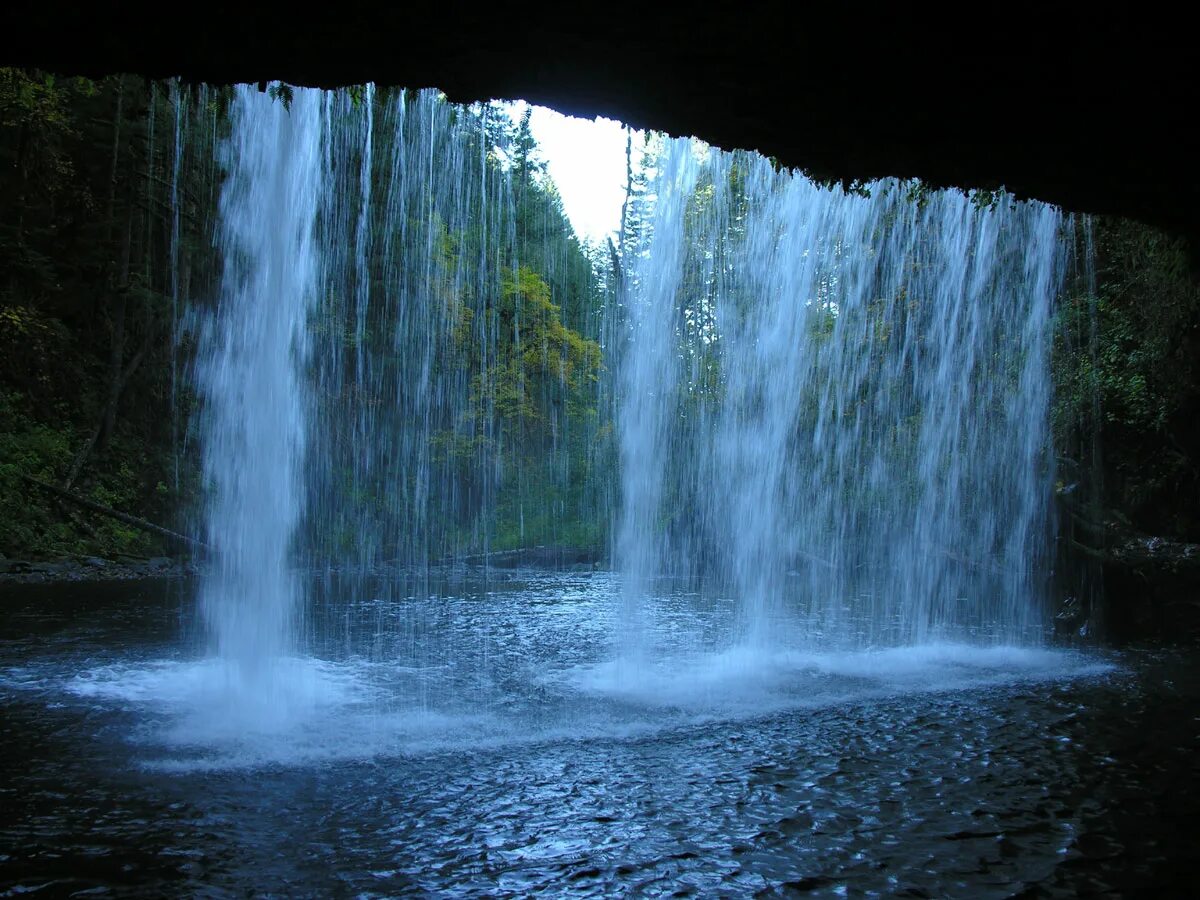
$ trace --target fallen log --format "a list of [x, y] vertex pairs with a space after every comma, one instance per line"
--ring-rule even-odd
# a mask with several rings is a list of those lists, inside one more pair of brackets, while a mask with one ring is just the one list
[[599, 548], [537, 545], [537, 546], [474, 554], [456, 558], [446, 558], [437, 563], [443, 565], [456, 563], [471, 566], [485, 566], [495, 568], [517, 568], [525, 566], [552, 568], [582, 564], [596, 564], [602, 556]]
[[138, 517], [133, 516], [78, 495], [54, 485], [26, 475], [21, 475], [23, 480], [61, 499], [77, 505], [85, 509], [105, 515], [130, 526], [171, 539], [192, 547], [206, 550], [210, 549], [207, 544]]

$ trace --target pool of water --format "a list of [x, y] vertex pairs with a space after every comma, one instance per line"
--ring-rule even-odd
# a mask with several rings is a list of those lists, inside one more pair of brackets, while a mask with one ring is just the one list
[[842, 648], [796, 621], [776, 622], [770, 646], [738, 644], [734, 603], [667, 584], [652, 605], [645, 654], [621, 657], [611, 644], [617, 587], [611, 575], [514, 572], [483, 579], [477, 575], [314, 579], [294, 655], [270, 662], [206, 658], [191, 584], [6, 586], [0, 599], [0, 809], [0, 892], [53, 894], [326, 896], [587, 894], [1033, 896], [1177, 891], [1189, 883], [1197, 836], [1200, 669], [1186, 652], [1094, 652], [942, 643], [910, 648]]

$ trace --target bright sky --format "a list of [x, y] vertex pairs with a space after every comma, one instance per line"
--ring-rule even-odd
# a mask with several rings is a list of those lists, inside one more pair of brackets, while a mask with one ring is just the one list
[[[626, 189], [625, 131], [621, 123], [601, 117], [591, 121], [565, 116], [548, 108], [533, 106], [530, 126], [548, 166], [549, 174], [559, 189], [565, 211], [580, 238], [601, 242], [619, 228], [620, 212]], [[635, 166], [641, 144], [640, 133], [634, 133]], [[518, 120], [524, 108], [523, 104], [514, 104], [514, 118]]]

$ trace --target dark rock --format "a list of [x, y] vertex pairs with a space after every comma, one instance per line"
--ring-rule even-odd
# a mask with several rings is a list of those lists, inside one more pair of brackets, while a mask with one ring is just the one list
[[81, 567], [80, 564], [74, 561], [59, 561], [55, 562], [38, 563], [36, 567], [37, 571], [50, 576], [67, 575], [78, 573]]
[[158, 557], [150, 560], [118, 561], [108, 560], [98, 557], [82, 557], [35, 562], [20, 560], [10, 560], [0, 561], [0, 581], [19, 583], [70, 582], [87, 581], [125, 581], [149, 578], [170, 578], [183, 577], [194, 573], [197, 568], [194, 563], [177, 561], [167, 557]]
[[1103, 624], [1106, 637], [1120, 642], [1147, 638], [1175, 643], [1191, 643], [1200, 641], [1200, 545], [1154, 536], [1138, 534], [1123, 524], [1110, 524], [1109, 543], [1101, 558], [1105, 594], [1103, 606]]
[[787, 890], [795, 892], [807, 892], [816, 890], [831, 883], [831, 881], [828, 877], [814, 875], [782, 883], [782, 887]]
[[1084, 606], [1078, 597], [1072, 595], [1064, 599], [1055, 615], [1053, 625], [1055, 637], [1060, 640], [1072, 641], [1078, 638], [1087, 638], [1091, 632], [1089, 620], [1089, 612]]
[[444, 3], [349, 4], [314, 27], [309, 16], [279, 16], [276, 7], [212, 3], [181, 30], [170, 16], [115, 16], [102, 3], [72, 8], [69, 27], [55, 4], [7, 4], [0, 8], [0, 63], [92, 76], [120, 72], [214, 83], [273, 81], [328, 87], [365, 82], [412, 87], [436, 86], [457, 102], [521, 97], [575, 115], [617, 117], [637, 127], [698, 136], [721, 148], [751, 148], [822, 178], [852, 182], [885, 176], [918, 177], [932, 184], [1007, 190], [1083, 211], [1131, 216], [1193, 236], [1200, 233], [1200, 181], [1193, 177], [1200, 132], [1193, 127], [1194, 49], [1184, 20], [1136, 10], [1127, 15], [1041, 17], [1034, 26], [1017, 15], [992, 21], [990, 32], [959, 16], [914, 16], [904, 7], [877, 11], [865, 29], [857, 6], [750, 9], [734, 17], [722, 6], [688, 8], [686, 16], [668, 5], [643, 4], [598, 16], [590, 6], [559, 7], [553, 16], [514, 15], [504, 4], [481, 5], [450, 23]]
[[1125, 535], [1114, 544], [1109, 551], [1113, 560], [1122, 564], [1133, 567], [1147, 567], [1174, 572], [1181, 572], [1192, 570], [1200, 571], [1200, 544], [1187, 543], [1156, 536], [1136, 535]]

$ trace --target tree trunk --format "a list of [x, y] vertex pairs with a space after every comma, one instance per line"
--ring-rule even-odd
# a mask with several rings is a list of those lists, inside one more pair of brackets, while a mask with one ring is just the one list
[[627, 220], [628, 209], [632, 192], [632, 179], [633, 175], [632, 164], [632, 128], [627, 126], [626, 157], [626, 170], [627, 182], [625, 196], [621, 208], [620, 225], [618, 241], [618, 246], [621, 258], [624, 258], [626, 250]]
[[123, 384], [122, 376], [124, 355], [126, 316], [130, 283], [130, 264], [132, 237], [132, 214], [127, 224], [126, 234], [122, 255], [120, 282], [116, 291], [116, 301], [113, 316], [113, 333], [110, 351], [109, 374], [109, 390], [98, 441], [98, 445], [101, 449], [107, 445], [115, 427], [117, 407]]
[[147, 333], [142, 345], [121, 374], [115, 385], [115, 391], [111, 393], [108, 405], [98, 423], [87, 440], [77, 453], [62, 486], [63, 490], [70, 490], [91, 453], [98, 445], [105, 422], [115, 418], [116, 406], [128, 382], [139, 367], [155, 337], [156, 331], [152, 330]]
[[112, 244], [114, 238], [115, 220], [115, 207], [120, 144], [124, 89], [124, 76], [118, 76], [118, 89], [113, 127], [112, 158], [110, 168], [108, 206], [107, 210], [108, 228], [108, 244]]

